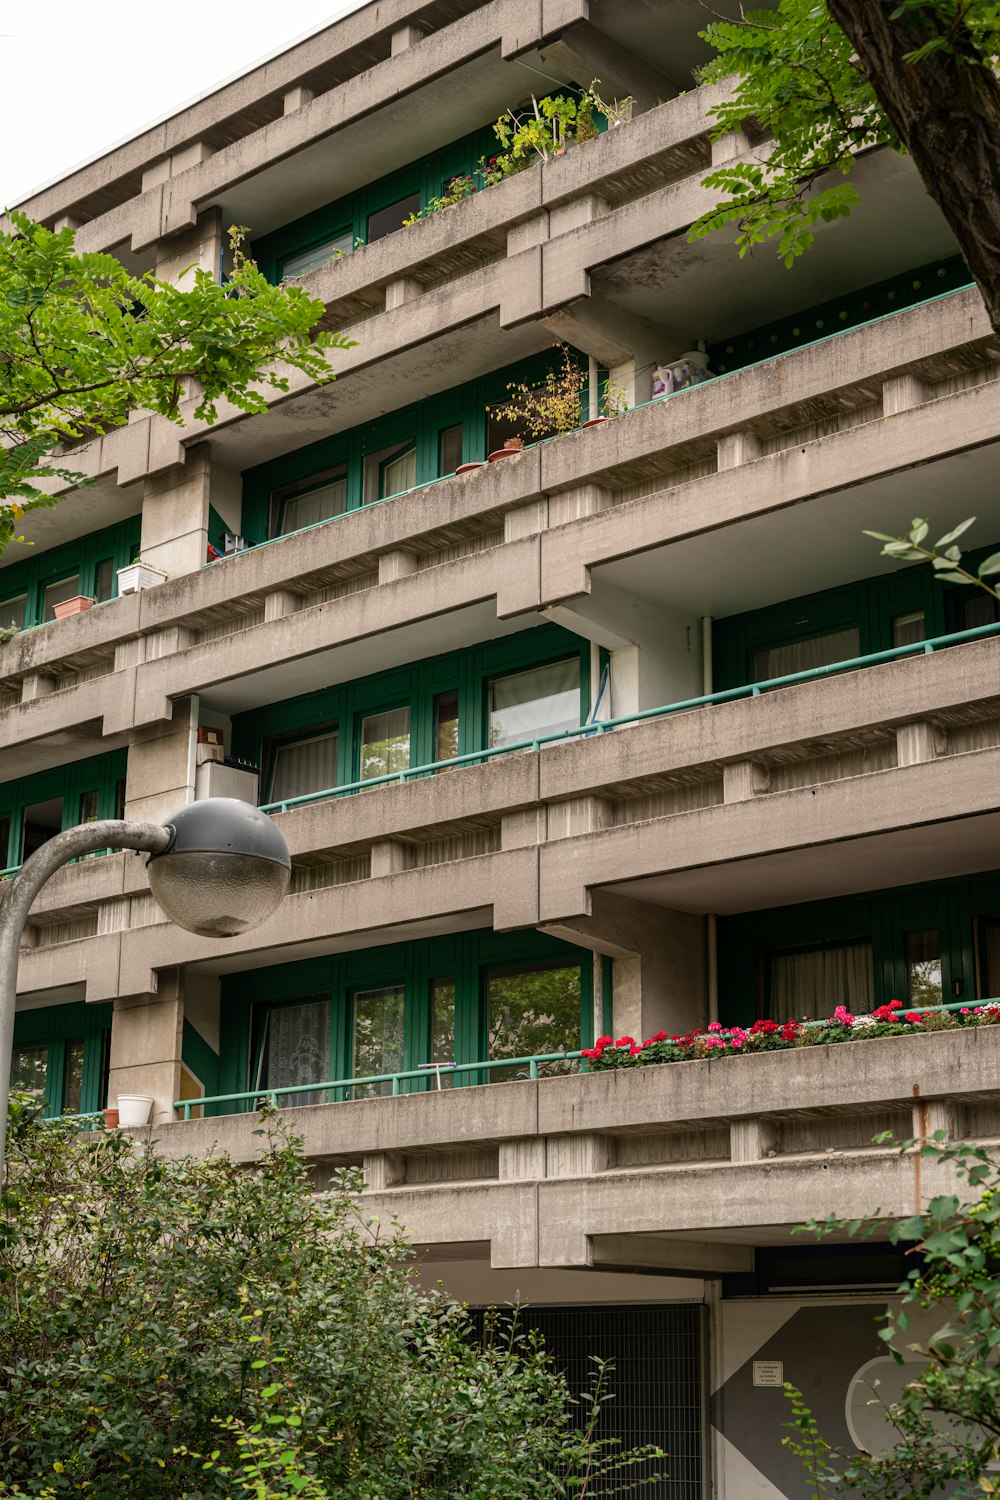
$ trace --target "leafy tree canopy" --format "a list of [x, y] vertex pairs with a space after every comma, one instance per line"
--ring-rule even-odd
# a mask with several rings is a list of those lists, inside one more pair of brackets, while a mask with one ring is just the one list
[[72, 1118], [43, 1123], [26, 1095], [12, 1107], [6, 1188], [0, 1208], [0, 1495], [53, 1500], [82, 1495], [91, 1500], [293, 1500], [512, 1500], [589, 1500], [624, 1493], [620, 1482], [660, 1468], [658, 1452], [624, 1452], [595, 1436], [605, 1386], [579, 1408], [538, 1340], [500, 1322], [480, 1341], [464, 1308], [417, 1286], [407, 1241], [397, 1226], [374, 1226], [365, 1216], [356, 1176], [347, 1174], [318, 1194], [299, 1141], [272, 1115], [264, 1125], [261, 1160], [250, 1170], [219, 1155], [200, 1160], [170, 1158], [114, 1132], [83, 1133]]
[[1000, 9], [993, 0], [779, 0], [774, 10], [743, 11], [737, 21], [716, 20], [702, 34], [718, 54], [699, 74], [699, 81], [729, 82], [732, 93], [715, 111], [717, 137], [750, 124], [765, 140], [750, 159], [723, 164], [703, 181], [720, 198], [695, 224], [692, 239], [725, 227], [735, 228], [741, 257], [763, 242], [776, 239], [778, 255], [790, 266], [812, 243], [816, 225], [846, 216], [859, 200], [851, 175], [859, 155], [879, 145], [911, 155], [927, 190], [946, 216], [997, 328], [1000, 321], [1000, 87], [995, 70], [1000, 56]]
[[248, 413], [266, 409], [269, 392], [287, 390], [289, 367], [320, 383], [334, 378], [326, 352], [352, 346], [342, 335], [313, 331], [323, 313], [323, 304], [299, 287], [274, 287], [241, 251], [243, 230], [231, 230], [236, 262], [230, 279], [221, 286], [206, 269], [192, 269], [180, 288], [151, 275], [131, 276], [112, 255], [76, 252], [73, 230], [50, 231], [15, 212], [10, 215], [14, 232], [0, 233], [0, 526], [0, 554], [12, 540], [24, 512], [56, 503], [38, 481], [82, 482], [70, 462], [48, 457], [56, 446], [110, 431], [139, 407], [181, 424], [181, 404], [195, 391], [194, 418], [212, 423], [223, 400]]

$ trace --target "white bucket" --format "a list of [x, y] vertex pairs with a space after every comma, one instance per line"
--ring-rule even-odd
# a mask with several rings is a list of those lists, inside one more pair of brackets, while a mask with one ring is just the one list
[[147, 1125], [150, 1121], [154, 1102], [153, 1098], [149, 1096], [131, 1095], [118, 1095], [119, 1125], [123, 1128], [135, 1127]]

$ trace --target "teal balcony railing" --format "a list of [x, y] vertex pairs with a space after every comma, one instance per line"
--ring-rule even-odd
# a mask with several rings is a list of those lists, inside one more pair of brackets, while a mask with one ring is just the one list
[[920, 642], [893, 648], [758, 682], [582, 725], [511, 744], [466, 753], [447, 760], [434, 761], [366, 780], [354, 782], [262, 805], [262, 810], [269, 813], [284, 812], [297, 807], [390, 784], [402, 784], [447, 769], [479, 764], [521, 751], [537, 751], [548, 745], [584, 738], [677, 713], [758, 696], [786, 687], [914, 656], [929, 654], [941, 649], [1000, 634], [1000, 621], [987, 625], [944, 635]]

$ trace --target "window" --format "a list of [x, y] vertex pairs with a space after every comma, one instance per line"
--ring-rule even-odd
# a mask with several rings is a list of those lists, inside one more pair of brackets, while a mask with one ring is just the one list
[[65, 1113], [79, 1114], [81, 1110], [84, 1058], [84, 1041], [75, 1039], [65, 1042], [62, 1110]]
[[906, 934], [906, 952], [908, 999], [910, 1004], [933, 1006], [943, 1003], [943, 986], [940, 931], [926, 929]]
[[277, 802], [330, 789], [337, 785], [339, 736], [337, 729], [321, 735], [274, 746], [269, 793], [269, 801]]
[[63, 818], [63, 797], [56, 797], [27, 806], [23, 810], [21, 861], [25, 860], [50, 838], [61, 831]]
[[[330, 1077], [330, 1005], [324, 1000], [285, 1006], [268, 1011], [264, 1018], [255, 1086], [261, 1091], [324, 1082]], [[325, 1102], [320, 1091], [304, 1092], [279, 1096], [281, 1106], [307, 1105]]]
[[920, 610], [896, 616], [892, 620], [892, 647], [900, 647], [921, 642], [926, 639], [925, 616], [924, 611]]
[[420, 193], [416, 192], [368, 216], [367, 223], [367, 243], [372, 243], [401, 227], [406, 219], [420, 210]]
[[[402, 985], [355, 992], [353, 1006], [353, 1053], [352, 1076], [361, 1077], [403, 1071], [404, 989]], [[355, 1097], [371, 1097], [391, 1094], [391, 1082], [363, 1086], [354, 1090]]]
[[872, 942], [866, 938], [854, 941], [793, 949], [773, 950], [765, 955], [765, 978], [768, 1016], [776, 1020], [825, 1018], [832, 1015], [838, 1005], [843, 1004], [851, 1012], [868, 1013], [874, 1006], [874, 975]]
[[97, 821], [99, 816], [99, 795], [97, 791], [91, 790], [81, 794], [79, 805], [79, 813], [78, 822], [82, 824]]
[[754, 652], [754, 681], [762, 681], [806, 671], [854, 658], [860, 655], [860, 633], [857, 626], [842, 630]]
[[11, 820], [10, 815], [0, 816], [0, 871], [8, 868], [10, 861], [9, 846], [10, 842]]
[[456, 690], [436, 696], [434, 707], [435, 725], [434, 759], [439, 762], [455, 758], [458, 753], [459, 716], [458, 703], [458, 692]]
[[959, 612], [960, 616], [958, 629], [973, 629], [1000, 621], [1000, 603], [989, 595], [981, 592], [961, 601]]
[[114, 558], [105, 558], [97, 563], [95, 567], [94, 584], [94, 596], [100, 602], [105, 602], [115, 596], [116, 572]]
[[379, 498], [386, 498], [403, 492], [414, 487], [416, 483], [416, 447], [413, 445], [383, 463], [380, 469]]
[[18, 629], [24, 629], [26, 621], [27, 594], [21, 594], [0, 603], [0, 628], [16, 627]]
[[410, 763], [410, 707], [404, 707], [365, 717], [361, 726], [361, 743], [360, 780], [365, 781], [407, 769]]
[[347, 506], [347, 470], [345, 465], [341, 465], [297, 483], [281, 487], [272, 492], [272, 501], [275, 506], [275, 535], [284, 535], [345, 513]]
[[443, 430], [439, 435], [438, 446], [438, 474], [443, 476], [454, 473], [462, 461], [463, 443], [463, 430], [461, 424]]
[[58, 581], [51, 583], [44, 588], [42, 604], [42, 621], [46, 622], [55, 619], [55, 605], [66, 601], [79, 595], [80, 591], [80, 575], [77, 573]]
[[48, 1048], [45, 1046], [15, 1047], [13, 1051], [10, 1086], [11, 1092], [24, 1092], [32, 1095], [41, 1104], [45, 1099], [48, 1057]]
[[576, 1050], [580, 1045], [581, 1021], [581, 995], [579, 964], [567, 967], [550, 966], [514, 969], [490, 974], [486, 983], [488, 1052], [489, 1058], [522, 1057]]
[[340, 258], [338, 254], [350, 254], [353, 248], [353, 236], [350, 229], [323, 242], [311, 249], [290, 257], [282, 263], [282, 278], [300, 277], [331, 262], [335, 259]]
[[516, 743], [561, 730], [578, 727], [580, 720], [580, 660], [575, 657], [563, 661], [494, 679], [489, 686], [489, 747]]
[[[454, 976], [434, 979], [431, 988], [431, 1048], [430, 1063], [443, 1065], [455, 1062], [455, 1032], [456, 988]], [[454, 1083], [454, 1075], [450, 1072], [443, 1072], [433, 1079], [433, 1086], [452, 1087]]]

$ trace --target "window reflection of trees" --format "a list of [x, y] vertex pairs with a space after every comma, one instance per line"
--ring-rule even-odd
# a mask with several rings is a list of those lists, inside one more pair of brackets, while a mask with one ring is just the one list
[[31, 1094], [40, 1102], [44, 1100], [46, 1087], [48, 1048], [44, 1046], [18, 1048], [13, 1051], [10, 1088], [12, 1092], [22, 1092]]
[[[403, 1071], [404, 1058], [404, 986], [394, 986], [380, 989], [357, 992], [354, 997], [354, 1054], [353, 1071], [355, 1078]], [[360, 1086], [354, 1089], [355, 1098], [391, 1094], [391, 1082]]]
[[[490, 975], [487, 984], [488, 1018], [488, 1046], [490, 1058], [523, 1057], [578, 1049], [580, 1042], [580, 1017], [581, 995], [579, 965], [568, 967], [551, 967], [513, 970]], [[573, 1071], [577, 1065], [570, 1062], [545, 1065], [541, 1071], [552, 1072]], [[506, 1070], [494, 1070], [493, 1076], [510, 1077]]]

